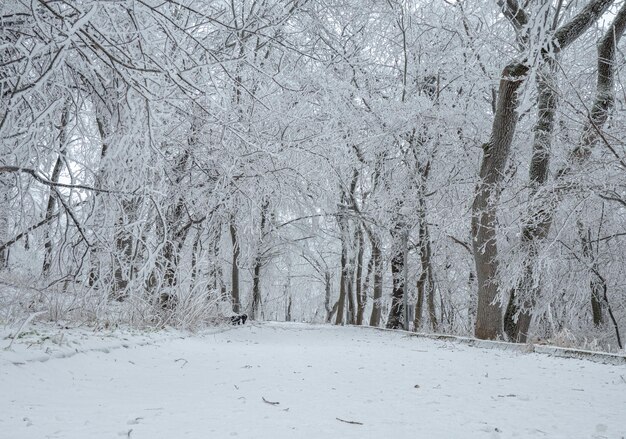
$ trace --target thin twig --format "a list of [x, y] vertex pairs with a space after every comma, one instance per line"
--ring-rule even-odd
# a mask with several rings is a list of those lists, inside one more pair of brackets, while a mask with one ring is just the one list
[[25, 173], [31, 175], [34, 179], [42, 184], [52, 187], [57, 187], [71, 189], [79, 189], [98, 192], [102, 192], [112, 194], [119, 194], [122, 192], [115, 191], [78, 184], [79, 185], [61, 183], [52, 181], [41, 175], [33, 169], [15, 166], [0, 166], [0, 173]]
[[451, 240], [460, 245], [468, 251], [470, 255], [473, 255], [473, 252], [469, 245], [466, 242], [462, 241], [451, 235], [447, 235]]
[[188, 362], [186, 359], [182, 358], [179, 358], [175, 360], [174, 359], [175, 363], [176, 363], [180, 361], [184, 362], [181, 366], [182, 369]]
[[276, 402], [270, 401], [266, 399], [263, 396], [262, 399], [265, 403], [272, 405], [279, 405], [280, 403], [281, 402]]
[[346, 420], [336, 417], [336, 418], [338, 421], [350, 424], [357, 425], [363, 425], [363, 423], [361, 422], [356, 421]]

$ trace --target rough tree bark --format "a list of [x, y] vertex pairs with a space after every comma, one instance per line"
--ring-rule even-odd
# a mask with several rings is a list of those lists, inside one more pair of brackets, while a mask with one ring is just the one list
[[[545, 222], [545, 207], [541, 201], [542, 206], [531, 208], [533, 214], [525, 222], [522, 229], [521, 244], [522, 250], [528, 255], [524, 260], [523, 274], [517, 286], [511, 290], [508, 303], [504, 317], [504, 329], [509, 340], [514, 341], [525, 342], [532, 317], [533, 298], [538, 292], [538, 280], [534, 278], [534, 267], [538, 254], [537, 242], [545, 238], [549, 229]], [[549, 174], [549, 163], [557, 103], [556, 59], [550, 58], [544, 63], [539, 70], [537, 77], [538, 95], [537, 99], [538, 113], [533, 143], [533, 152], [529, 171], [530, 187], [530, 201], [534, 200], [540, 188], [546, 184]], [[522, 293], [522, 304], [519, 303], [518, 291]]]
[[511, 63], [504, 68], [499, 87], [497, 106], [490, 141], [482, 146], [484, 151], [480, 171], [480, 180], [476, 188], [472, 209], [471, 230], [478, 285], [478, 304], [475, 331], [475, 337], [483, 339], [496, 339], [502, 335], [502, 315], [500, 305], [496, 302], [500, 299], [496, 279], [498, 268], [496, 235], [497, 217], [497, 206], [505, 170], [518, 118], [517, 112], [518, 102], [517, 91], [525, 80], [529, 67], [521, 63]]

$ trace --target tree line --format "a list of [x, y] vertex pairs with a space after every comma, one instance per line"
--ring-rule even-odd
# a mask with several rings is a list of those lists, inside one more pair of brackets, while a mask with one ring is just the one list
[[301, 320], [444, 332], [523, 342], [532, 337], [599, 341], [606, 348], [618, 345], [626, 316], [625, 263], [626, 151], [622, 138], [624, 90], [620, 75], [625, 60], [619, 44], [626, 27], [626, 4], [611, 0], [523, 2], [304, 0], [123, 0], [17, 0], [0, 5], [0, 279], [8, 288], [2, 300], [4, 310], [55, 309], [61, 316], [79, 312], [92, 318], [143, 319], [151, 322], [184, 324], [216, 314], [221, 306], [256, 319]]

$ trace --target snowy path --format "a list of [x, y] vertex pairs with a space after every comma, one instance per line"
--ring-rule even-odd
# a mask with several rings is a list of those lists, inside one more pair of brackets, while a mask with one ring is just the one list
[[[167, 340], [148, 345], [116, 349], [106, 353], [98, 351], [19, 365], [0, 361], [0, 439], [53, 438], [99, 439], [123, 437], [135, 439], [184, 438], [220, 439], [233, 437], [263, 439], [298, 438], [618, 438], [626, 437], [626, 367], [597, 364], [586, 361], [474, 348], [455, 343], [419, 338], [361, 328], [344, 328], [283, 324], [239, 327], [208, 335]], [[344, 423], [336, 418], [363, 424]]]

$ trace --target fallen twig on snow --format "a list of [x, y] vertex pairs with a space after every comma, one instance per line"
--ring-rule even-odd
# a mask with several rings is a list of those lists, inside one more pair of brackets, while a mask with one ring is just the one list
[[262, 399], [265, 403], [272, 405], [279, 405], [280, 403], [281, 402], [276, 402], [270, 401], [266, 399], [263, 396]]
[[350, 424], [357, 425], [363, 425], [363, 423], [361, 422], [356, 421], [346, 420], [336, 417], [336, 418], [338, 421]]

